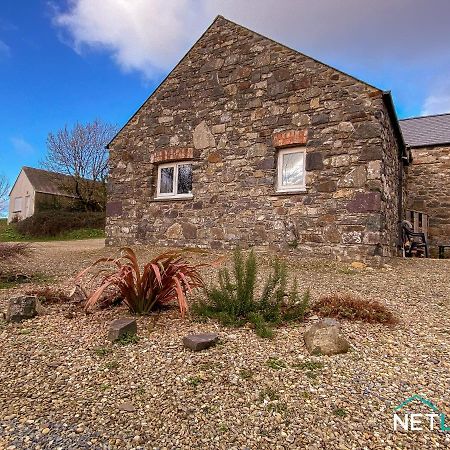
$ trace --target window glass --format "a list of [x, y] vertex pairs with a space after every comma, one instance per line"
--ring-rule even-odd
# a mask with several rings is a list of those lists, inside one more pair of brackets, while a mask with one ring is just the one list
[[162, 194], [173, 193], [174, 170], [174, 167], [165, 167], [160, 169], [160, 191], [158, 191]]
[[14, 211], [18, 212], [22, 210], [22, 197], [16, 197], [14, 201]]
[[303, 185], [304, 173], [304, 152], [296, 152], [294, 153], [286, 153], [282, 155], [282, 159], [281, 164], [282, 164], [281, 175], [281, 186], [285, 187], [294, 185], [296, 186]]
[[192, 164], [180, 164], [177, 166], [178, 170], [178, 179], [177, 194], [191, 194], [192, 190]]

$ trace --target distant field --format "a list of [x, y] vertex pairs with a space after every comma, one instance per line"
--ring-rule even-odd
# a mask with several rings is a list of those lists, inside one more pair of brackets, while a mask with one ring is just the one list
[[83, 228], [69, 231], [50, 237], [47, 236], [43, 237], [31, 237], [20, 234], [13, 225], [7, 225], [7, 219], [0, 219], [0, 242], [26, 242], [49, 241], [72, 240], [77, 240], [95, 238], [102, 238], [105, 237], [104, 230], [95, 228]]

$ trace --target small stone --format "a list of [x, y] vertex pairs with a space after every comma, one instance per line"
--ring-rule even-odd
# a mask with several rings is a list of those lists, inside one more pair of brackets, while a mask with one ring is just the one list
[[208, 348], [216, 344], [218, 340], [218, 335], [215, 333], [202, 333], [200, 334], [193, 334], [183, 337], [183, 343], [184, 347], [189, 349], [193, 351], [200, 351]]
[[118, 408], [120, 411], [129, 412], [135, 412], [136, 410], [135, 406], [129, 402], [124, 402], [118, 406]]
[[46, 428], [42, 429], [41, 433], [45, 435], [47, 435], [50, 431], [50, 429], [49, 428]]
[[73, 319], [75, 317], [75, 313], [71, 310], [70, 310], [68, 311], [64, 314], [64, 317], [68, 319]]
[[108, 339], [113, 342], [121, 338], [124, 334], [135, 335], [137, 332], [137, 324], [135, 319], [127, 318], [122, 318], [114, 320], [111, 324], [108, 335]]
[[52, 368], [56, 368], [60, 366], [62, 364], [58, 361], [54, 361], [47, 363], [48, 367]]
[[36, 309], [37, 315], [44, 315], [48, 314], [48, 309], [44, 307], [40, 301], [38, 299], [36, 302]]
[[78, 285], [76, 285], [69, 294], [69, 298], [71, 302], [78, 303], [84, 302], [87, 298], [87, 296], [83, 289]]
[[359, 261], [355, 261], [350, 264], [351, 268], [361, 270], [359, 269], [364, 269], [368, 266], [364, 263]]

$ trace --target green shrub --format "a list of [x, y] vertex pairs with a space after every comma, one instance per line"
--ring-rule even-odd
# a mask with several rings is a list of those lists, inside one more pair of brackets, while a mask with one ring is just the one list
[[208, 290], [208, 300], [198, 302], [192, 306], [194, 311], [198, 315], [218, 319], [224, 326], [241, 326], [248, 322], [252, 323], [258, 336], [269, 338], [273, 336], [273, 327], [284, 322], [303, 319], [309, 308], [309, 294], [308, 290], [300, 299], [297, 289], [297, 283], [295, 279], [288, 293], [288, 283], [287, 264], [275, 258], [271, 264], [271, 270], [262, 288], [261, 294], [258, 298], [255, 293], [258, 268], [254, 252], [250, 251], [245, 259], [240, 249], [236, 249], [234, 253], [232, 275], [227, 268], [219, 270], [218, 279], [218, 284]]
[[105, 223], [105, 216], [104, 212], [77, 212], [61, 210], [55, 211], [38, 211], [32, 216], [16, 223], [14, 226], [19, 233], [26, 236], [39, 237], [55, 236], [72, 230], [87, 229], [104, 229]]

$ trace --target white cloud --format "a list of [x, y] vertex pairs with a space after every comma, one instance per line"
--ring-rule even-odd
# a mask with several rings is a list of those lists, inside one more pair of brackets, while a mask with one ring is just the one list
[[429, 115], [446, 113], [450, 113], [450, 81], [446, 80], [437, 83], [426, 98], [423, 105], [421, 113], [423, 115]]
[[432, 95], [426, 98], [422, 111], [421, 115], [430, 115], [437, 114], [450, 113], [450, 94], [446, 94], [448, 95], [436, 96]]
[[10, 48], [6, 43], [1, 40], [0, 41], [0, 60], [2, 57], [6, 57], [10, 56]]
[[35, 151], [34, 147], [22, 137], [20, 136], [10, 137], [10, 141], [16, 153], [21, 156], [29, 155], [34, 153]]
[[102, 49], [111, 52], [113, 58], [124, 71], [136, 70], [142, 72], [148, 77], [167, 70], [179, 57], [182, 52], [187, 50], [192, 42], [192, 35], [196, 34], [199, 28], [196, 24], [197, 19], [194, 13], [195, 3], [191, 0], [126, 0], [72, 0], [69, 9], [63, 12], [57, 10], [53, 20], [57, 26], [69, 33], [74, 49], [81, 53], [86, 46], [95, 49]]
[[330, 63], [344, 62], [349, 67], [398, 67], [402, 63], [405, 70], [410, 70], [413, 64], [424, 66], [431, 59], [450, 59], [448, 50], [450, 5], [449, 0], [434, 0], [431, 8], [428, 0], [348, 0], [344, 1], [326, 0], [315, 2], [307, 0], [216, 0], [70, 0], [66, 10], [55, 8], [53, 18], [55, 25], [64, 32], [75, 50], [81, 53], [86, 48], [108, 51], [123, 70], [136, 70], [151, 78], [169, 70], [201, 34], [217, 14], [222, 15]]

